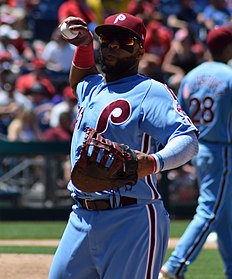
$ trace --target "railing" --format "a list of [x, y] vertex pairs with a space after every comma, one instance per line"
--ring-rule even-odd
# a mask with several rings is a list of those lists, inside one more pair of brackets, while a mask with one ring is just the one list
[[[70, 173], [69, 155], [70, 151], [70, 142], [9, 142], [4, 140], [0, 140], [0, 212], [3, 205], [17, 206], [19, 208], [41, 208], [54, 209], [64, 206], [70, 208], [74, 201], [70, 198], [70, 194], [67, 188], [67, 184], [69, 179]], [[188, 216], [193, 214], [195, 209], [197, 197], [196, 182], [194, 176], [182, 170], [175, 170], [171, 172], [164, 172], [158, 175], [159, 179], [158, 187], [167, 208], [171, 215], [179, 216], [183, 215]]]
[[0, 143], [0, 203], [12, 202], [12, 203], [23, 206], [30, 206], [34, 207], [39, 206], [44, 206], [51, 207], [58, 204], [64, 204], [69, 202], [69, 194], [66, 188], [67, 184], [67, 178], [65, 178], [65, 164], [67, 165], [69, 161], [70, 142], [11, 142], [3, 140]]

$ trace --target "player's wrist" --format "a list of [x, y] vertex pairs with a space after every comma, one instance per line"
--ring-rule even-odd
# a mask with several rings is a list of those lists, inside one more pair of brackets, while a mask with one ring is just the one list
[[157, 154], [151, 154], [149, 155], [152, 160], [153, 165], [153, 169], [152, 173], [157, 173], [161, 171], [163, 169], [164, 165], [163, 160], [160, 154], [156, 153]]
[[93, 67], [95, 63], [94, 56], [93, 40], [89, 44], [85, 45], [78, 46], [75, 51], [73, 58], [72, 63], [73, 66], [79, 69], [89, 69]]

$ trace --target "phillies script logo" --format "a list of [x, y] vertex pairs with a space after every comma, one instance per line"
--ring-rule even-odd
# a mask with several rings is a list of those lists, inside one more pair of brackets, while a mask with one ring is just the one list
[[127, 17], [123, 14], [121, 14], [117, 16], [114, 21], [114, 24], [117, 24], [118, 21], [124, 21], [126, 18]]
[[96, 130], [100, 133], [103, 133], [107, 129], [109, 121], [115, 125], [119, 125], [123, 123], [128, 120], [131, 114], [131, 107], [128, 101], [124, 99], [119, 99], [117, 100], [112, 102], [105, 107], [100, 114], [99, 118], [98, 118]]

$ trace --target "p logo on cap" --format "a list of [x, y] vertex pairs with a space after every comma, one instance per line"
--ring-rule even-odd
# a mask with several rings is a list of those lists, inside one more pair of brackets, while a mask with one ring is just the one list
[[124, 21], [126, 18], [127, 17], [123, 14], [119, 14], [114, 21], [114, 25], [115, 23], [116, 25], [119, 20], [121, 21]]
[[96, 34], [100, 36], [100, 35], [104, 35], [105, 33], [109, 33], [115, 31], [127, 32], [128, 34], [129, 35], [137, 37], [141, 42], [142, 43], [144, 42], [146, 34], [146, 29], [142, 19], [139, 18], [127, 13], [121, 13], [119, 14], [115, 14], [110, 16], [105, 19], [104, 24], [97, 26], [95, 29]]

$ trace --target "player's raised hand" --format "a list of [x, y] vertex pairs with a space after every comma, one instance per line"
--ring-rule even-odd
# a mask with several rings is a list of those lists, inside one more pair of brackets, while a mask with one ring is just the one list
[[64, 39], [70, 43], [76, 46], [79, 46], [88, 45], [92, 42], [93, 38], [93, 37], [90, 31], [89, 31], [87, 23], [80, 18], [76, 17], [72, 17], [70, 16], [62, 21], [59, 26], [60, 31]]

